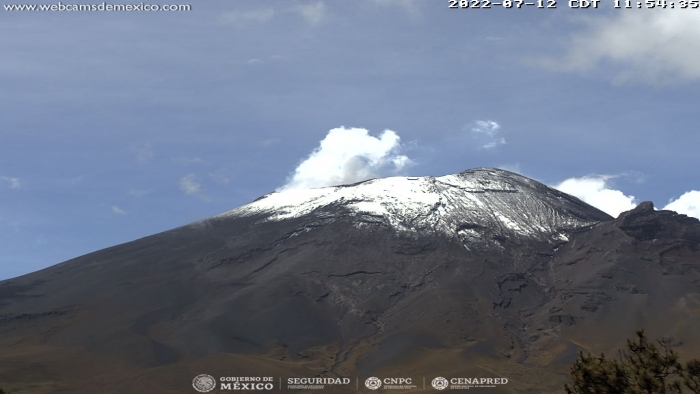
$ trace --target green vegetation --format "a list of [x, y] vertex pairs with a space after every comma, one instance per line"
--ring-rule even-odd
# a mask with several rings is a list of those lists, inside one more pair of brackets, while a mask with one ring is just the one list
[[700, 360], [693, 359], [684, 364], [679, 361], [678, 354], [672, 349], [669, 340], [658, 340], [658, 346], [648, 341], [642, 329], [636, 332], [636, 338], [627, 341], [627, 349], [619, 352], [618, 360], [607, 359], [604, 354], [597, 356], [580, 352], [579, 357], [571, 368], [571, 382], [565, 385], [566, 394], [670, 394], [691, 393], [700, 394]]

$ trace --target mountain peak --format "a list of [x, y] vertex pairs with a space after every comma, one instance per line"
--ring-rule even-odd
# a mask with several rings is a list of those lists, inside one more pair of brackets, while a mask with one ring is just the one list
[[548, 240], [566, 237], [569, 231], [613, 218], [573, 197], [533, 180], [515, 173], [495, 168], [476, 168], [453, 174], [436, 177], [430, 176], [417, 177], [401, 176], [373, 179], [353, 184], [311, 189], [284, 190], [268, 194], [246, 205], [215, 217], [222, 220], [229, 217], [254, 216], [260, 221], [278, 221], [310, 215], [332, 219], [342, 217], [363, 218], [355, 222], [357, 226], [375, 225], [388, 226], [401, 233], [416, 233], [436, 231], [464, 240], [483, 237], [483, 229], [493, 231], [502, 236], [537, 238]]

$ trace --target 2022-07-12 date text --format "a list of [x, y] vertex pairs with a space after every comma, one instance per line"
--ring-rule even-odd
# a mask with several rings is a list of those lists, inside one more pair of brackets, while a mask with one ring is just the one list
[[[544, 8], [553, 9], [557, 8], [557, 0], [503, 0], [499, 1], [485, 0], [448, 0], [448, 8], [453, 9], [486, 9], [500, 7], [510, 9], [516, 9], [526, 7]], [[612, 0], [613, 8], [618, 9], [644, 8], [671, 9], [695, 9], [700, 8], [700, 0], [679, 0], [675, 1], [667, 0], [646, 0], [642, 1], [624, 0]], [[578, 9], [599, 8], [602, 0], [567, 0], [566, 5], [570, 8]]]

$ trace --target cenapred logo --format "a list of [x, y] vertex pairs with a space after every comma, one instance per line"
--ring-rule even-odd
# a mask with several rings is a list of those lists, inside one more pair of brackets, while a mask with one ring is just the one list
[[215, 378], [210, 375], [206, 374], [200, 374], [193, 379], [192, 385], [195, 390], [201, 393], [211, 392], [216, 386], [217, 382]]
[[459, 390], [465, 390], [473, 388], [494, 388], [500, 385], [504, 385], [508, 384], [508, 378], [474, 378], [476, 377], [468, 378], [451, 378], [437, 377], [432, 380], [431, 385], [438, 390], [443, 390], [449, 388]]
[[380, 388], [382, 384], [381, 380], [379, 378], [375, 377], [369, 377], [365, 382], [365, 386], [371, 390], [376, 390]]
[[446, 389], [449, 385], [449, 381], [446, 378], [442, 377], [437, 377], [432, 380], [431, 384], [434, 388], [438, 390], [442, 390]]

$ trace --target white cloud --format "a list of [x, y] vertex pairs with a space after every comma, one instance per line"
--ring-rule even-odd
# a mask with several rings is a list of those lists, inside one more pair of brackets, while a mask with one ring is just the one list
[[[554, 186], [556, 189], [579, 198], [585, 202], [615, 217], [621, 213], [632, 209], [637, 206], [638, 202], [634, 196], [627, 195], [622, 191], [610, 188], [609, 181], [618, 176], [612, 175], [597, 175], [578, 178], [570, 178]], [[675, 200], [671, 200], [663, 209], [673, 211], [700, 219], [700, 191], [693, 190], [685, 193]]]
[[700, 191], [693, 190], [685, 193], [675, 200], [671, 200], [663, 209], [668, 210], [672, 210], [685, 215], [694, 217], [700, 219]]
[[326, 5], [322, 1], [318, 1], [315, 3], [307, 4], [298, 6], [296, 10], [309, 25], [315, 26], [321, 24], [327, 17], [328, 13]]
[[132, 189], [128, 191], [127, 194], [138, 198], [142, 197], [152, 192], [154, 190], [152, 189], [146, 189], [142, 190], [136, 189]]
[[132, 154], [137, 162], [142, 164], [151, 161], [154, 155], [154, 152], [150, 144], [151, 143], [144, 143], [142, 144], [136, 145], [131, 148]]
[[268, 139], [263, 140], [259, 143], [264, 147], [269, 147], [280, 144], [282, 141], [282, 139], [276, 138], [270, 138]]
[[221, 170], [208, 174], [211, 180], [216, 183], [219, 184], [227, 184], [230, 182], [232, 178], [227, 172], [223, 170]]
[[261, 9], [243, 10], [236, 10], [225, 13], [220, 16], [220, 21], [238, 28], [246, 28], [252, 25], [264, 23], [272, 20], [275, 14], [275, 10], [272, 8], [259, 8]]
[[186, 194], [191, 195], [200, 193], [201, 189], [201, 184], [199, 183], [195, 174], [188, 174], [180, 179], [179, 185], [181, 190]]
[[407, 156], [399, 154], [401, 149], [400, 137], [394, 131], [386, 130], [377, 137], [371, 136], [368, 130], [361, 128], [347, 128], [341, 127], [330, 130], [324, 139], [320, 141], [320, 145], [304, 160], [297, 167], [286, 183], [281, 189], [312, 188], [352, 183], [378, 177], [381, 172], [397, 172], [413, 162]]
[[[245, 10], [235, 10], [222, 14], [219, 18], [220, 22], [242, 29], [250, 27], [254, 25], [266, 23], [270, 21], [279, 14], [282, 15], [296, 14], [302, 18], [309, 25], [316, 26], [324, 22], [328, 16], [328, 8], [324, 2], [320, 0], [313, 3], [311, 3], [277, 9], [271, 7]], [[251, 65], [259, 63], [263, 60], [254, 58], [248, 60], [246, 63]]]
[[568, 44], [568, 52], [560, 59], [550, 59], [544, 62], [552, 67], [584, 72], [597, 69], [614, 74], [615, 82], [641, 82], [654, 85], [700, 80], [700, 13], [684, 9], [656, 9], [652, 11], [646, 10], [626, 10], [609, 17], [594, 17], [582, 19], [587, 26], [573, 36]]
[[117, 206], [115, 205], [114, 204], [111, 208], [112, 212], [115, 214], [122, 215], [126, 213], [126, 212]]
[[174, 163], [175, 162], [182, 165], [199, 164], [205, 164], [208, 162], [207, 161], [201, 158], [197, 157], [192, 158], [190, 157], [179, 157], [181, 158], [173, 159]]
[[554, 186], [558, 190], [574, 196], [616, 218], [622, 212], [635, 208], [637, 204], [634, 196], [625, 195], [622, 191], [609, 188], [608, 182], [617, 176], [608, 175], [597, 175], [578, 178], [570, 178]]
[[474, 139], [476, 139], [480, 146], [480, 149], [489, 149], [506, 144], [506, 139], [500, 136], [500, 131], [501, 127], [497, 122], [489, 120], [484, 121], [480, 120], [475, 122], [470, 131]]
[[9, 177], [2, 176], [1, 178], [0, 176], [0, 181], [3, 181], [6, 185], [7, 188], [12, 189], [18, 189], [21, 187], [21, 183], [19, 178]]
[[410, 14], [414, 16], [418, 16], [420, 14], [419, 5], [422, 2], [415, 0], [368, 0], [372, 3], [380, 6], [389, 7], [401, 7]]

